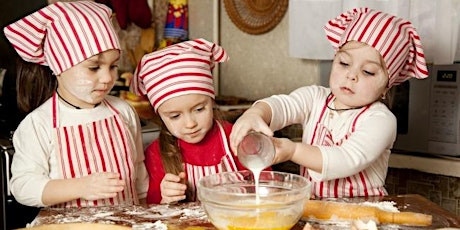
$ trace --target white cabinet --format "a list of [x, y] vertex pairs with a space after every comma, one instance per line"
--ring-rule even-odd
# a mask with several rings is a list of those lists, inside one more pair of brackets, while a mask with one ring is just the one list
[[454, 60], [460, 61], [460, 42], [458, 35], [460, 24], [460, 0], [388, 0], [290, 0], [289, 5], [289, 52], [290, 56], [299, 58], [323, 60], [331, 60], [333, 56], [333, 51], [329, 43], [325, 37], [323, 27], [327, 21], [337, 16], [341, 13], [357, 7], [367, 7], [383, 11], [390, 14], [399, 16], [412, 22], [421, 38], [427, 62], [437, 64], [452, 64]]

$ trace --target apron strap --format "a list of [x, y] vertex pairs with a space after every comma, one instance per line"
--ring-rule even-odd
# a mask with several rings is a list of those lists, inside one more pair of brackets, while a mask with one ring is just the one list
[[58, 101], [57, 99], [56, 92], [54, 92], [52, 98], [52, 116], [53, 128], [56, 128], [59, 121], [58, 122], [58, 117], [59, 117], [57, 113], [58, 113], [57, 106]]
[[105, 99], [101, 102], [107, 105], [107, 108], [108, 106], [110, 110], [115, 114], [119, 114], [119, 110], [117, 109], [112, 105]]
[[[53, 128], [57, 128], [58, 123], [59, 125], [58, 106], [58, 99], [57, 94], [58, 93], [54, 92], [52, 98], [52, 118]], [[119, 110], [117, 109], [112, 105], [105, 99], [100, 103], [104, 103], [115, 115], [118, 115], [119, 114]]]
[[219, 121], [216, 121], [220, 131], [223, 143], [224, 148], [226, 153], [225, 157], [227, 158], [227, 161], [224, 161], [224, 163], [229, 162], [230, 165], [224, 165], [228, 168], [230, 166], [232, 172], [233, 171], [237, 171], [237, 167], [236, 165], [229, 147], [227, 138], [223, 127], [220, 123]]

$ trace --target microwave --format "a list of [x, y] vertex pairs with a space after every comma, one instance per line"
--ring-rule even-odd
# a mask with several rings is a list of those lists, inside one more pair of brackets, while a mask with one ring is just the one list
[[428, 69], [429, 71], [429, 77], [425, 79], [411, 79], [398, 86], [395, 86], [393, 104], [391, 108], [397, 119], [398, 134], [393, 149], [398, 150], [419, 153], [460, 157], [460, 64], [453, 64], [449, 65], [430, 65]]

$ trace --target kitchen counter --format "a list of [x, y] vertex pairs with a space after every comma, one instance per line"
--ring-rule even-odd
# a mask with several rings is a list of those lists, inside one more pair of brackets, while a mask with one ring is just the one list
[[418, 170], [423, 172], [447, 176], [460, 177], [460, 157], [438, 156], [426, 154], [418, 154], [407, 152], [402, 152], [393, 152], [390, 156], [389, 163], [389, 167], [394, 168], [398, 168], [411, 169]]
[[[100, 223], [116, 225], [129, 226], [134, 228], [151, 229], [164, 229], [159, 226], [166, 226], [170, 229], [216, 229], [212, 224], [208, 222], [206, 215], [198, 203], [181, 203], [183, 204], [171, 205], [131, 206], [127, 207], [111, 207], [63, 209], [49, 208], [42, 209], [30, 226], [41, 226], [49, 224], [78, 223]], [[355, 203], [367, 201], [370, 202], [379, 202], [388, 201], [393, 202], [399, 211], [407, 211], [427, 214], [433, 216], [433, 222], [432, 226], [426, 227], [418, 227], [390, 225], [380, 225], [378, 229], [435, 229], [445, 227], [460, 227], [460, 221], [459, 217], [443, 209], [434, 203], [419, 195], [402, 195], [398, 196], [378, 197], [372, 197], [368, 199], [361, 198], [345, 199], [341, 199], [340, 202], [348, 202]], [[325, 222], [310, 220], [301, 220], [291, 229], [300, 230], [307, 222], [316, 229], [349, 229], [345, 221]]]

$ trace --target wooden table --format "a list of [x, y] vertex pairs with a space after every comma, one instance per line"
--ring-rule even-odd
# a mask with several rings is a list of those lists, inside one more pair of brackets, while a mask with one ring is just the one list
[[409, 211], [428, 214], [433, 216], [433, 223], [432, 228], [451, 227], [456, 227], [460, 228], [460, 217], [442, 208], [424, 197], [420, 195], [399, 195], [401, 196], [389, 197], [384, 197], [383, 200], [395, 201], [398, 205], [398, 209], [401, 211]]
[[[208, 222], [206, 215], [199, 203], [186, 203], [177, 205], [161, 205], [118, 207], [111, 207], [60, 209], [56, 209], [50, 208], [42, 209], [31, 225], [38, 226], [46, 224], [65, 223], [75, 223], [82, 222], [114, 224], [119, 225], [130, 226], [142, 224], [164, 224], [168, 226], [168, 229], [201, 229], [205, 230], [212, 229], [216, 229], [212, 224]], [[357, 203], [366, 201], [371, 202], [391, 201], [396, 203], [396, 207], [401, 211], [408, 211], [428, 214], [433, 216], [433, 222], [432, 226], [426, 227], [421, 227], [380, 225], [378, 229], [434, 229], [446, 227], [455, 227], [460, 228], [460, 217], [443, 209], [439, 206], [425, 198], [419, 195], [398, 195], [400, 196], [374, 197], [366, 199], [360, 198], [333, 200], [335, 201]], [[351, 228], [345, 224], [330, 223], [311, 220], [302, 220], [291, 229], [301, 230], [305, 224], [307, 222], [317, 229], [347, 229]]]
[[[456, 228], [460, 228], [460, 217], [442, 208], [421, 195], [413, 194], [409, 194], [407, 195], [389, 196], [383, 197], [357, 198], [329, 199], [327, 200], [335, 201], [353, 203], [358, 203], [367, 201], [370, 202], [380, 202], [387, 201], [394, 202], [399, 211], [404, 212], [413, 212], [431, 215], [433, 219], [432, 225], [427, 227], [397, 225], [379, 225], [379, 230], [384, 229], [405, 229], [409, 230], [424, 229], [436, 229], [449, 227]], [[333, 226], [333, 223], [317, 222], [313, 220], [308, 220], [306, 221], [317, 229], [327, 229], [331, 230], [342, 229], [350, 229], [349, 226]], [[300, 226], [294, 229], [301, 229]]]

